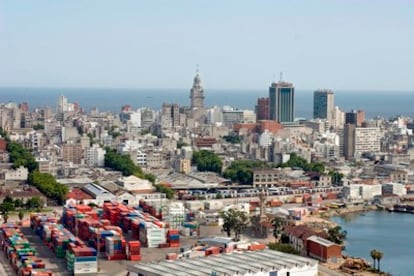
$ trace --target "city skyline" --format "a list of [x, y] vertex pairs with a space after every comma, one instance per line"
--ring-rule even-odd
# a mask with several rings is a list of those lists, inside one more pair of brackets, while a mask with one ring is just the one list
[[260, 5], [243, 1], [210, 1], [206, 3], [182, 1], [140, 3], [136, 1], [126, 1], [121, 5], [113, 0], [103, 3], [96, 1], [69, 1], [33, 3], [20, 3], [13, 1], [5, 1], [0, 4], [0, 36], [5, 43], [0, 43], [0, 86], [41, 87], [179, 88], [188, 88], [188, 77], [193, 75], [196, 65], [200, 63], [200, 70], [206, 89], [263, 89], [281, 71], [299, 89], [315, 89], [325, 87], [335, 91], [343, 89], [378, 90], [414, 90], [411, 49], [414, 45], [410, 28], [414, 23], [411, 15], [414, 4], [404, 1], [368, 1], [354, 5], [346, 1], [321, 1], [285, 3], [281, 1], [265, 1]]

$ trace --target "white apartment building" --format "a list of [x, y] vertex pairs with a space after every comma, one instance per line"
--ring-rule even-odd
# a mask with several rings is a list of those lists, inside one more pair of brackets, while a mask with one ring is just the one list
[[86, 149], [86, 162], [89, 166], [93, 167], [103, 167], [104, 165], [104, 163], [106, 151], [99, 146], [98, 144], [95, 144], [91, 147]]
[[9, 170], [7, 170], [4, 174], [4, 178], [7, 182], [7, 180], [16, 181], [24, 181], [28, 179], [28, 169], [22, 166], [20, 166], [20, 167], [14, 170], [13, 169]]
[[392, 194], [400, 196], [400, 197], [405, 195], [407, 194], [407, 190], [405, 186], [405, 185], [398, 183], [388, 183], [382, 185], [382, 191], [384, 195], [390, 195]]
[[380, 184], [375, 184], [371, 185], [365, 184], [352, 184], [343, 188], [343, 192], [346, 199], [351, 200], [371, 200], [376, 196], [381, 196], [382, 194], [382, 185]]
[[379, 152], [380, 150], [380, 142], [381, 136], [380, 129], [375, 127], [367, 128], [361, 128], [357, 127], [359, 128], [355, 128], [355, 152], [354, 156], [361, 156], [362, 153], [367, 152]]

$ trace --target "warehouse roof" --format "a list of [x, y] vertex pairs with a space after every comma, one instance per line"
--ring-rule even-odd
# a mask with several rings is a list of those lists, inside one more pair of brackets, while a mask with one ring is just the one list
[[138, 265], [128, 265], [128, 271], [147, 275], [175, 275], [179, 276], [184, 275], [212, 275], [213, 272], [217, 275], [228, 275], [252, 273], [266, 271], [278, 271], [282, 269], [294, 269], [309, 268], [317, 266], [318, 262], [314, 260], [307, 258], [266, 249], [261, 251], [234, 252], [230, 254], [223, 254], [212, 256], [186, 259], [182, 259], [175, 261], [165, 261], [154, 263], [142, 263]]

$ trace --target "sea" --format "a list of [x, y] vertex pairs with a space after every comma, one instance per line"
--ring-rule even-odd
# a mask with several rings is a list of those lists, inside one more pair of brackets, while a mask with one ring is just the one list
[[[44, 88], [22, 87], [1, 87], [0, 92], [0, 103], [15, 102], [28, 102], [31, 109], [48, 106], [56, 107], [59, 95], [63, 95], [71, 102], [76, 102], [87, 111], [96, 108], [100, 111], [120, 112], [122, 105], [129, 104], [134, 109], [142, 107], [148, 107], [155, 110], [160, 110], [163, 103], [176, 103], [183, 106], [190, 106], [190, 89], [144, 89], [88, 88]], [[406, 116], [414, 118], [414, 91], [397, 91], [339, 90], [335, 92], [335, 104], [342, 110], [347, 112], [360, 109], [364, 110], [368, 119], [374, 118], [378, 116], [388, 119], [398, 116]], [[248, 90], [244, 89], [204, 89], [205, 107], [216, 106], [230, 106], [234, 108], [254, 110], [258, 97], [267, 97], [269, 91], [265, 88]], [[313, 90], [299, 90], [295, 90], [295, 116], [299, 118], [308, 119], [312, 118], [313, 102]]]
[[384, 211], [372, 211], [372, 212], [353, 214], [342, 217], [335, 217], [331, 219], [340, 225], [343, 229], [347, 231], [347, 238], [345, 244], [346, 249], [344, 253], [348, 255], [362, 257], [372, 263], [372, 259], [369, 252], [373, 249], [380, 250], [384, 254], [381, 263], [381, 270], [388, 272], [395, 276], [399, 275], [404, 276], [409, 276], [414, 275], [413, 271], [414, 267], [413, 259], [414, 255], [414, 238], [413, 234], [414, 224], [414, 214], [391, 213]]

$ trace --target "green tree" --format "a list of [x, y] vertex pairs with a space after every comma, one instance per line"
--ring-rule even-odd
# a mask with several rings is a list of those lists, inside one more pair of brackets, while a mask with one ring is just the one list
[[3, 203], [10, 203], [14, 205], [14, 201], [12, 197], [8, 196], [6, 196], [3, 201]]
[[168, 199], [173, 199], [175, 194], [174, 190], [169, 187], [166, 186], [161, 184], [156, 184], [155, 187], [157, 192], [164, 193]]
[[290, 254], [299, 255], [300, 255], [300, 252], [295, 249], [294, 247], [289, 244], [279, 243], [269, 243], [268, 245], [269, 249], [278, 251]]
[[41, 209], [43, 207], [43, 203], [41, 199], [37, 196], [30, 198], [26, 203], [26, 208], [29, 209]]
[[339, 184], [340, 186], [341, 181], [344, 176], [343, 174], [336, 171], [329, 171], [328, 175], [331, 177], [331, 181], [332, 185], [338, 186]]
[[23, 211], [20, 210], [18, 214], [19, 220], [22, 221], [24, 217], [24, 215]]
[[4, 223], [7, 223], [8, 219], [9, 218], [8, 213], [4, 213], [3, 215], [3, 219]]
[[234, 144], [238, 144], [240, 143], [240, 139], [238, 135], [234, 133], [232, 133], [232, 134], [224, 136], [223, 137], [224, 140], [229, 143]]
[[309, 163], [303, 158], [294, 153], [291, 153], [290, 158], [287, 162], [280, 164], [279, 167], [289, 167], [293, 168], [295, 167], [303, 169], [305, 171], [312, 171], [316, 172], [321, 173], [321, 174], [325, 172], [325, 165], [319, 162], [315, 162]]
[[49, 198], [56, 200], [59, 204], [63, 204], [65, 202], [67, 193], [68, 193], [68, 188], [62, 184], [57, 182], [55, 178], [51, 175], [47, 173], [41, 173], [38, 171], [34, 171], [29, 174], [28, 180], [29, 184], [33, 185]]
[[17, 197], [14, 201], [14, 204], [15, 208], [19, 208], [24, 206], [23, 200], [18, 198]]
[[9, 212], [14, 210], [15, 208], [14, 209], [14, 204], [11, 202], [2, 202], [4, 203], [0, 204], [0, 212], [4, 214], [9, 213]]
[[222, 169], [222, 161], [217, 155], [210, 151], [204, 150], [200, 150], [202, 151], [197, 151], [193, 153], [192, 161], [197, 167], [198, 171], [209, 171], [219, 173], [221, 173]]
[[340, 226], [334, 226], [336, 227], [329, 228], [328, 231], [328, 240], [329, 240], [340, 245], [342, 245], [343, 244], [345, 240], [347, 235], [347, 231], [342, 229], [342, 227]]
[[242, 160], [237, 160], [232, 162], [230, 166], [223, 172], [223, 177], [228, 178], [235, 182], [242, 184], [253, 184], [253, 170], [261, 168], [272, 168], [272, 164], [260, 161]]
[[377, 251], [378, 250], [374, 249], [370, 251], [370, 255], [373, 260], [373, 267], [374, 271], [376, 269], [376, 265]]
[[223, 225], [222, 227], [223, 231], [227, 233], [228, 237], [230, 237], [232, 232], [234, 232], [235, 237], [234, 238], [235, 241], [239, 241], [241, 233], [246, 229], [249, 222], [249, 218], [247, 214], [245, 212], [233, 209], [229, 209], [228, 211], [221, 211], [219, 214], [220, 217], [223, 218]]
[[218, 199], [222, 199], [223, 197], [222, 193], [221, 192], [217, 192], [215, 198]]
[[272, 221], [273, 231], [273, 236], [274, 236], [276, 241], [279, 241], [279, 238], [280, 236], [283, 232], [284, 227], [286, 223], [286, 221], [283, 217], [277, 216], [275, 217], [274, 217]]
[[378, 250], [377, 250], [375, 255], [376, 255], [377, 262], [378, 266], [378, 270], [379, 272], [381, 271], [380, 266], [381, 258], [382, 260], [384, 253]]

